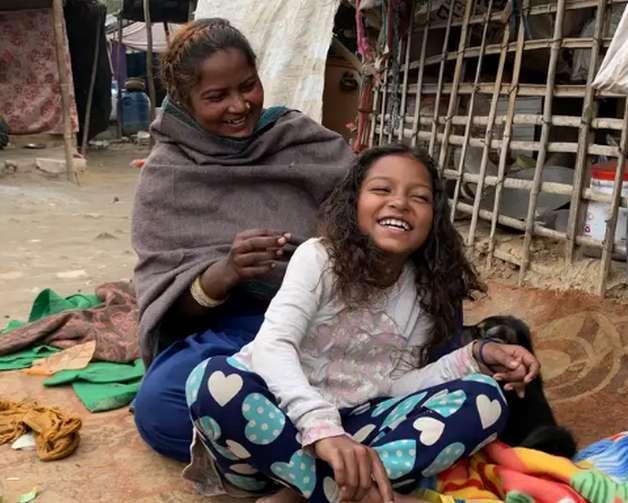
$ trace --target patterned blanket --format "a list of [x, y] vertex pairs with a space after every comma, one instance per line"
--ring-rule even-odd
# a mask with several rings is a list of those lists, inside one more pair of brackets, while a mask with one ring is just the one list
[[498, 502], [515, 503], [628, 503], [628, 432], [623, 432], [593, 444], [579, 453], [573, 461], [525, 448], [512, 448], [498, 441], [492, 443], [472, 456], [461, 460], [445, 471], [424, 481], [423, 488], [416, 493], [418, 497], [431, 503], [494, 503]]

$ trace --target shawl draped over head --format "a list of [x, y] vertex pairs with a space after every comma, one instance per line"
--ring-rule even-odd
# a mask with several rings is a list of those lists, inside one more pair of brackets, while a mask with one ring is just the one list
[[[261, 228], [293, 233], [297, 239], [306, 239], [315, 233], [317, 208], [355, 159], [342, 136], [323, 127], [299, 112], [280, 108], [265, 110], [253, 136], [244, 140], [229, 139], [208, 134], [184, 110], [168, 101], [150, 128], [156, 142], [142, 170], [136, 194], [132, 225], [132, 242], [139, 259], [134, 278], [140, 313], [140, 346], [146, 364], [153, 358], [160, 336], [160, 322], [172, 304], [208, 266], [227, 255], [235, 234], [246, 229]], [[276, 292], [285, 271], [284, 263], [271, 273], [244, 287], [269, 298]]]

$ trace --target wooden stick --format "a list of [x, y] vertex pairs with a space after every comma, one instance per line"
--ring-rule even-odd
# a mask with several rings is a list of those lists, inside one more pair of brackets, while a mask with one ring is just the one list
[[432, 135], [430, 139], [428, 149], [429, 155], [433, 157], [437, 133], [438, 120], [441, 94], [443, 84], [447, 50], [449, 38], [451, 30], [451, 24], [453, 16], [455, 1], [457, 0], [450, 0], [449, 7], [448, 21], [446, 29], [442, 48], [438, 81], [434, 105], [432, 129], [431, 131]]
[[465, 5], [464, 20], [460, 35], [458, 50], [458, 54], [454, 71], [452, 86], [444, 128], [444, 133], [443, 142], [441, 143], [438, 161], [438, 166], [441, 171], [446, 168], [446, 158], [449, 147], [448, 139], [451, 129], [451, 118], [454, 114], [458, 104], [458, 96], [457, 92], [463, 71], [464, 53], [467, 44], [468, 32], [468, 21], [472, 13], [474, 2], [471, 0], [466, 0]]
[[525, 0], [520, 14], [517, 41], [516, 41], [518, 49], [516, 53], [513, 68], [512, 80], [509, 89], [509, 95], [507, 113], [502, 136], [500, 155], [498, 166], [497, 182], [493, 206], [489, 239], [489, 247], [487, 255], [487, 263], [490, 268], [492, 265], [492, 259], [495, 246], [495, 239], [496, 229], [501, 201], [502, 187], [506, 169], [506, 165], [511, 139], [514, 114], [518, 92], [520, 73], [522, 64], [523, 48], [525, 33], [523, 8], [529, 6], [529, 0]]
[[74, 169], [73, 163], [72, 144], [72, 128], [70, 112], [71, 105], [69, 83], [67, 73], [69, 65], [66, 53], [64, 22], [62, 0], [52, 0], [52, 14], [55, 43], [55, 48], [59, 78], [63, 113], [64, 131], [63, 135], [64, 139], [64, 149], [67, 179], [71, 181], [79, 182], [78, 176]]
[[100, 15], [99, 17], [99, 21], [97, 26], [92, 65], [88, 95], [86, 106], [83, 129], [83, 134], [81, 150], [82, 157], [85, 157], [87, 153], [87, 147], [90, 124], [92, 102], [97, 70], [98, 58], [100, 47], [100, 38], [101, 32]]
[[[393, 64], [391, 73], [392, 75], [391, 84], [390, 82], [391, 87], [392, 99], [391, 114], [394, 115], [395, 109], [395, 104], [399, 94], [398, 83], [398, 64]], [[391, 115], [391, 120], [389, 121], [389, 125], [387, 139], [387, 143], [392, 143], [393, 134], [396, 126], [395, 121], [395, 117]], [[397, 50], [394, 56], [395, 63], [399, 63], [401, 58], [402, 46], [402, 40], [400, 39], [397, 44]]]
[[122, 76], [122, 58], [126, 58], [126, 52], [122, 43], [123, 30], [122, 25], [122, 16], [120, 11], [117, 16], [118, 22], [118, 36], [117, 57], [116, 78], [117, 86], [116, 107], [117, 137], [119, 140], [122, 136], [122, 130], [121, 103], [122, 91], [125, 85], [121, 82]]
[[409, 61], [411, 49], [411, 43], [413, 31], [414, 9], [414, 2], [412, 2], [410, 9], [411, 14], [410, 21], [407, 32], [407, 37], [405, 47], [404, 70], [401, 101], [400, 106], [399, 127], [397, 139], [400, 143], [403, 138], [403, 134], [406, 112], [406, 107], [408, 83], [409, 65]]
[[[453, 199], [454, 203], [451, 208], [451, 221], [454, 222], [455, 212], [455, 206], [458, 200], [462, 181], [462, 176], [464, 169], [472, 126], [472, 120], [475, 110], [475, 103], [476, 93], [472, 91], [468, 105], [468, 111], [463, 144], [458, 167]], [[474, 89], [478, 85], [481, 74], [482, 66], [490, 16], [492, 11], [493, 0], [489, 0], [485, 18], [485, 23], [483, 29], [480, 50], [480, 55], [476, 67], [476, 71], [474, 79]], [[492, 130], [495, 113], [491, 102], [491, 111], [489, 114], [489, 120], [486, 129], [486, 134], [490, 130]], [[498, 74], [496, 77], [496, 82], [495, 103], [497, 99], [499, 86], [497, 84], [497, 80], [501, 81], [501, 77], [498, 69]], [[490, 136], [487, 144], [490, 145]], [[449, 116], [450, 124], [452, 116]], [[500, 58], [500, 63], [502, 62], [502, 58]], [[485, 150], [488, 152], [488, 146]], [[488, 153], [486, 158], [488, 159]]]
[[592, 143], [594, 139], [590, 129], [594, 112], [594, 101], [595, 91], [591, 85], [597, 70], [597, 64], [600, 48], [600, 39], [603, 34], [603, 28], [606, 0], [599, 0], [596, 13], [593, 42], [591, 52], [587, 77], [587, 85], [582, 109], [581, 126], [579, 130], [578, 143], [571, 201], [567, 227], [567, 242], [565, 248], [565, 255], [567, 263], [573, 263], [575, 243], [575, 238], [580, 221], [581, 197], [585, 179], [585, 168], [589, 166], [587, 151], [587, 146]]
[[383, 81], [383, 86], [381, 106], [381, 114], [380, 129], [379, 134], [378, 145], [382, 145], [384, 142], [384, 132], [386, 124], [384, 119], [386, 112], [387, 99], [389, 70], [389, 60], [387, 60], [385, 64], [384, 76]]
[[[370, 130], [369, 135], [368, 146], [373, 147], [374, 143], [375, 133], [378, 120], [379, 120], [377, 112], [379, 98], [380, 96], [379, 86], [374, 86], [373, 106], [372, 108]], [[375, 84], [375, 77], [373, 77], [373, 81]]]
[[[147, 80], [150, 102], [150, 117], [151, 121], [155, 119], [156, 96], [153, 75], [153, 49], [152, 26], [150, 11], [149, 0], [143, 0], [143, 6], [147, 38], [146, 68], [147, 74]], [[151, 135], [151, 146], [152, 148], [153, 140]]]
[[424, 67], [423, 63], [426, 56], [426, 52], [428, 35], [430, 27], [431, 0], [428, 0], [427, 7], [428, 10], [426, 22], [424, 28], [421, 50], [420, 59], [421, 64], [418, 72], [416, 88], [415, 108], [413, 117], [411, 139], [411, 146], [415, 147], [417, 143], [417, 135], [420, 125], [419, 123], [420, 109], [422, 101], [422, 92], [424, 73]]
[[550, 56], [543, 110], [544, 122], [541, 128], [541, 148], [538, 153], [533, 181], [534, 186], [530, 193], [526, 222], [526, 228], [523, 247], [523, 254], [519, 276], [519, 284], [523, 283], [530, 259], [530, 252], [538, 197], [542, 180], [542, 174], [545, 163], [549, 138], [551, 123], [553, 95], [553, 89], [555, 81], [556, 71], [562, 37], [562, 27], [564, 16], [565, 0], [557, 0], [557, 11], [554, 26], [553, 39], [550, 51]]
[[604, 295], [610, 268], [610, 263], [614, 246], [616, 225], [617, 224], [619, 205], [623, 183], [628, 144], [628, 97], [625, 103], [623, 119], [624, 125], [621, 136], [619, 149], [620, 151], [615, 175], [611, 206], [610, 216], [606, 223], [606, 229], [602, 252], [602, 257], [600, 267], [600, 276], [598, 286], [598, 295]]

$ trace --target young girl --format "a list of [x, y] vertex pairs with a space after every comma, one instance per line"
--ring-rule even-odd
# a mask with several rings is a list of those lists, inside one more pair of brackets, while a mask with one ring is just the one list
[[516, 382], [527, 383], [538, 374], [538, 361], [523, 348], [489, 341], [460, 348], [427, 365], [428, 355], [456, 331], [456, 306], [481, 286], [464, 256], [461, 242], [449, 219], [447, 197], [430, 157], [400, 145], [374, 148], [364, 153], [322, 208], [322, 238], [307, 240], [294, 252], [281, 287], [271, 303], [257, 338], [232, 357], [214, 357], [199, 364], [189, 376], [185, 389], [197, 437], [214, 460], [221, 477], [232, 485], [257, 494], [272, 491], [279, 484], [287, 487], [268, 498], [272, 501], [403, 501], [403, 494], [416, 488], [421, 479], [435, 474], [494, 439], [506, 421], [506, 402], [496, 382], [479, 372], [492, 374], [492, 367], [510, 388]]

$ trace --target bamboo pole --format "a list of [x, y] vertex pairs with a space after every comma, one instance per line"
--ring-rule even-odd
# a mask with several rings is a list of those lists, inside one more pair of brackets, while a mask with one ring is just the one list
[[[374, 85], [374, 91], [372, 111], [371, 116], [371, 120], [369, 136], [368, 144], [369, 148], [373, 147], [378, 117], [377, 111], [379, 98], [380, 96], [379, 86]], [[373, 77], [374, 84], [376, 79]]]
[[401, 142], [403, 138], [403, 133], [406, 114], [406, 108], [409, 71], [409, 63], [411, 48], [411, 43], [413, 31], [414, 7], [414, 2], [412, 2], [410, 9], [411, 16], [407, 32], [407, 37], [405, 47], [404, 69], [404, 73], [402, 87], [402, 92], [400, 108], [399, 125], [399, 129], [397, 137], [397, 141]]
[[395, 64], [391, 65], [392, 67], [391, 91], [392, 95], [391, 108], [391, 120], [389, 121], [389, 125], [387, 139], [387, 143], [392, 143], [392, 140], [396, 126], [394, 114], [395, 110], [395, 105], [399, 96], [398, 81], [402, 47], [402, 40], [400, 39], [397, 44], [397, 50], [394, 57]]
[[380, 126], [379, 134], [378, 145], [382, 145], [384, 143], [383, 136], [384, 138], [385, 122], [384, 118], [386, 113], [387, 100], [388, 86], [388, 82], [389, 60], [387, 60], [385, 64], [383, 83], [382, 99], [381, 103]]
[[450, 117], [454, 115], [458, 102], [458, 96], [457, 91], [463, 71], [464, 57], [464, 51], [467, 45], [468, 31], [468, 21], [472, 13], [475, 1], [471, 0], [467, 0], [465, 4], [464, 19], [460, 35], [458, 50], [458, 55], [455, 66], [452, 84], [452, 90], [449, 101], [444, 128], [443, 142], [441, 143], [438, 161], [438, 166], [441, 171], [445, 168], [447, 152], [449, 147], [448, 140], [451, 129], [451, 122]]
[[67, 74], [68, 62], [66, 52], [64, 21], [62, 0], [52, 0], [52, 14], [55, 43], [55, 48], [59, 78], [63, 115], [64, 130], [63, 134], [64, 140], [64, 152], [66, 164], [66, 169], [67, 179], [71, 181], [79, 182], [78, 176], [74, 169], [73, 163], [72, 144], [72, 127], [70, 113], [70, 97], [69, 80]]
[[610, 263], [614, 246], [615, 236], [619, 205], [623, 183], [628, 144], [628, 98], [626, 98], [623, 117], [624, 125], [621, 136], [619, 149], [620, 151], [615, 175], [611, 206], [610, 216], [606, 223], [606, 231], [602, 251], [602, 255], [600, 267], [600, 276], [598, 286], [598, 295], [604, 295], [610, 267]]
[[[449, 7], [448, 21], [445, 32], [441, 55], [437, 88], [436, 92], [436, 96], [434, 104], [432, 129], [431, 132], [432, 135], [430, 139], [428, 149], [429, 155], [433, 157], [437, 133], [438, 120], [440, 104], [441, 92], [443, 84], [447, 50], [453, 16], [455, 1], [457, 0], [450, 0]], [[467, 0], [470, 2], [473, 0]]]
[[603, 28], [606, 0], [599, 0], [596, 13], [593, 41], [587, 77], [587, 83], [582, 112], [581, 125], [579, 129], [578, 144], [572, 193], [567, 228], [568, 239], [565, 248], [566, 263], [573, 263], [575, 242], [575, 237], [577, 233], [577, 228], [580, 222], [581, 196], [585, 178], [585, 168], [588, 164], [587, 145], [592, 143], [593, 137], [590, 130], [594, 112], [593, 108], [595, 91], [591, 85], [596, 73], [600, 46], [600, 39], [603, 34]]
[[[500, 56], [497, 73], [495, 81], [495, 87], [490, 106], [488, 121], [483, 142], [482, 156], [480, 163], [480, 181], [476, 187], [476, 189], [473, 206], [475, 210], [471, 220], [467, 240], [467, 245], [472, 246], [475, 239], [478, 218], [477, 213], [479, 209], [485, 181], [489, 157], [489, 153], [492, 142], [493, 130], [498, 100], [499, 100], [499, 90], [501, 87], [505, 62], [507, 54], [505, 49]], [[506, 46], [510, 33], [510, 27], [508, 21], [506, 21], [502, 41]]]
[[118, 22], [118, 38], [116, 74], [117, 88], [116, 108], [117, 128], [117, 137], [119, 140], [122, 136], [121, 98], [124, 86], [121, 81], [122, 77], [122, 58], [126, 56], [126, 52], [122, 43], [122, 36], [123, 32], [122, 23], [122, 16], [120, 11], [117, 16]]
[[534, 186], [530, 193], [529, 199], [523, 248], [523, 254], [519, 276], [519, 284], [523, 283], [530, 259], [530, 250], [533, 234], [537, 203], [539, 193], [542, 180], [542, 174], [546, 158], [551, 122], [554, 83], [562, 36], [562, 26], [564, 15], [565, 0], [557, 0], [557, 11], [554, 26], [553, 39], [550, 51], [550, 56], [543, 110], [544, 122], [541, 128], [541, 147], [537, 157], [534, 178]]
[[[475, 102], [476, 94], [474, 90], [471, 94], [468, 106], [468, 111], [463, 144], [458, 167], [453, 199], [454, 203], [451, 208], [451, 220], [453, 223], [455, 216], [455, 204], [458, 200], [460, 191], [462, 176], [464, 169], [472, 126], [472, 120], [475, 110]], [[480, 55], [476, 67], [476, 71], [474, 79], [474, 89], [477, 87], [481, 74], [488, 27], [493, 5], [493, 0], [489, 0], [485, 18], [485, 23], [483, 27], [480, 50]], [[494, 120], [495, 112], [491, 102], [491, 112], [489, 112], [489, 124], [487, 124], [486, 131], [492, 130], [492, 124]], [[502, 80], [498, 70], [498, 74], [496, 77], [496, 91], [495, 96], [498, 96], [498, 90], [497, 79]], [[450, 124], [452, 116], [449, 116]], [[502, 58], [500, 58], [500, 65], [502, 62]], [[487, 144], [490, 144], [490, 137], [489, 140]]]
[[509, 95], [507, 112], [502, 137], [500, 156], [498, 164], [498, 172], [497, 176], [498, 180], [495, 193], [489, 238], [489, 246], [487, 256], [487, 263], [490, 268], [492, 265], [492, 259], [495, 246], [495, 237], [501, 200], [503, 180], [505, 175], [508, 152], [511, 140], [514, 113], [516, 104], [522, 60], [525, 31], [523, 16], [523, 8], [528, 7], [529, 1], [525, 0], [520, 13], [518, 31], [516, 44], [518, 49], [515, 54], [515, 59], [513, 65], [513, 71], [511, 83], [509, 87]]
[[96, 36], [95, 40], [93, 58], [88, 95], [86, 106], [83, 129], [83, 133], [81, 151], [82, 156], [85, 157], [87, 153], [87, 146], [89, 134], [91, 115], [91, 110], [95, 83], [98, 63], [98, 57], [100, 48], [101, 20], [99, 15], [99, 21], [96, 30]]
[[[150, 102], [150, 114], [151, 122], [155, 117], [156, 97], [153, 72], [153, 49], [152, 26], [150, 11], [149, 0], [143, 0], [143, 6], [147, 38], [146, 68], [147, 74], [147, 80]], [[151, 137], [151, 147], [153, 143], [152, 136]]]
[[411, 142], [411, 146], [415, 147], [417, 143], [417, 135], [420, 125], [419, 120], [422, 97], [422, 92], [424, 73], [424, 67], [423, 62], [425, 61], [428, 35], [430, 27], [431, 0], [428, 0], [427, 7], [427, 17], [424, 29], [420, 57], [420, 64], [417, 78], [415, 103], [415, 107], [412, 124]]

